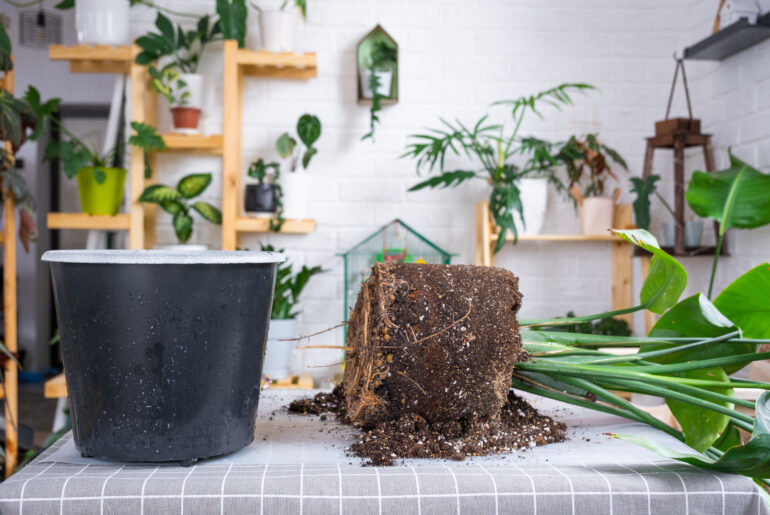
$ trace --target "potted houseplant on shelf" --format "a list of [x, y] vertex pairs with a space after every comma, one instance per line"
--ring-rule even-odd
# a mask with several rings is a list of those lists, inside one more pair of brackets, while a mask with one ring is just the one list
[[[496, 102], [495, 105], [504, 105], [511, 108], [511, 125], [487, 123], [488, 115], [483, 116], [473, 127], [467, 127], [459, 121], [452, 123], [442, 119], [443, 127], [412, 136], [406, 152], [402, 157], [410, 157], [416, 160], [417, 173], [438, 174], [415, 185], [408, 191], [416, 191], [424, 188], [453, 187], [471, 179], [485, 180], [492, 188], [489, 203], [490, 213], [499, 229], [495, 252], [503, 248], [508, 232], [512, 233], [515, 243], [522, 229], [538, 233], [544, 220], [547, 196], [547, 182], [551, 183], [561, 192], [565, 191], [565, 186], [555, 173], [555, 168], [573, 158], [566, 148], [562, 153], [559, 144], [533, 137], [523, 137], [519, 135], [521, 124], [529, 111], [539, 114], [540, 103], [559, 107], [573, 103], [570, 94], [594, 88], [588, 84], [566, 83], [530, 96], [524, 96], [513, 100]], [[475, 160], [474, 166], [453, 168], [448, 167], [446, 158], [453, 156]]]
[[[47, 146], [44, 156], [45, 160], [58, 159], [65, 174], [69, 179], [77, 177], [80, 202], [83, 213], [91, 215], [116, 215], [119, 211], [122, 200], [127, 170], [122, 166], [123, 158], [122, 146], [120, 142], [106, 153], [101, 153], [94, 147], [88, 145], [70, 131], [55, 118], [51, 117], [52, 123], [60, 132], [63, 137], [59, 141], [53, 140]], [[164, 149], [163, 140], [150, 125], [132, 121], [131, 126], [138, 133], [129, 138], [129, 143], [148, 152]]]
[[379, 122], [378, 112], [382, 109], [382, 101], [392, 96], [392, 82], [397, 59], [397, 50], [392, 44], [382, 38], [372, 41], [367, 63], [360, 73], [361, 98], [371, 100], [370, 115], [370, 131], [361, 138], [363, 139], [374, 138], [375, 125]]
[[300, 18], [304, 21], [306, 17], [306, 0], [276, 0], [271, 3], [271, 8], [261, 8], [256, 6], [259, 11], [259, 30], [261, 38], [261, 49], [273, 52], [293, 52], [295, 48], [296, 33]]
[[[299, 297], [310, 279], [323, 271], [319, 265], [311, 268], [304, 266], [299, 272], [294, 273], [292, 264], [284, 262], [278, 266], [275, 284], [272, 309], [264, 360], [263, 373], [273, 379], [282, 379], [288, 377], [290, 372], [289, 366], [293, 349], [296, 347], [296, 342], [285, 341], [297, 337], [296, 319], [300, 312], [296, 309], [299, 302]], [[263, 251], [274, 252], [275, 248], [271, 245], [261, 245]], [[276, 252], [283, 253], [283, 248]]]
[[[560, 153], [564, 155], [569, 187], [579, 207], [580, 232], [585, 235], [606, 235], [612, 226], [615, 201], [619, 192], [618, 188], [612, 197], [605, 196], [605, 182], [610, 177], [617, 181], [617, 177], [610, 167], [610, 159], [627, 171], [627, 165], [624, 159], [613, 149], [598, 140], [596, 134], [587, 134], [583, 139], [573, 136], [562, 146]], [[581, 191], [580, 184], [585, 184]]]
[[[260, 158], [251, 164], [248, 170], [248, 176], [257, 180], [257, 184], [250, 184], [246, 186], [245, 192], [244, 207], [246, 212], [261, 215], [267, 214], [271, 215], [270, 228], [274, 231], [279, 231], [284, 221], [283, 214], [282, 189], [278, 181], [280, 174], [280, 165], [275, 162], [266, 163]], [[268, 171], [272, 169], [272, 175]]]
[[[202, 53], [208, 44], [222, 39], [222, 21], [212, 23], [208, 15], [199, 18], [194, 30], [186, 30], [180, 26], [175, 27], [167, 17], [158, 12], [155, 24], [158, 30], [137, 38], [136, 43], [142, 50], [136, 57], [136, 64], [149, 65], [150, 84], [153, 91], [162, 95], [170, 104], [174, 121], [175, 130], [182, 133], [193, 134], [198, 132], [198, 122], [203, 104], [204, 76], [197, 72]], [[152, 64], [162, 60], [168, 61], [159, 68]]]
[[173, 228], [179, 243], [178, 245], [159, 245], [155, 248], [162, 250], [178, 250], [182, 251], [195, 250], [206, 250], [208, 245], [193, 245], [187, 243], [193, 232], [193, 220], [191, 211], [195, 211], [204, 219], [214, 224], [221, 225], [222, 217], [220, 210], [209, 203], [200, 200], [193, 202], [193, 200], [204, 192], [212, 181], [212, 175], [208, 173], [189, 174], [182, 178], [175, 188], [159, 184], [148, 186], [142, 193], [139, 199], [140, 202], [153, 203], [158, 205], [173, 217]]
[[[673, 219], [662, 223], [665, 245], [673, 248], [675, 241], [676, 224], [674, 211], [669, 204], [660, 194], [657, 190], [657, 182], [661, 177], [653, 174], [644, 179], [636, 177], [631, 178], [632, 190], [636, 195], [633, 205], [637, 228], [649, 230], [651, 220], [650, 213], [650, 196], [655, 195]], [[692, 217], [685, 222], [684, 231], [685, 248], [696, 248], [700, 246], [702, 236], [703, 222]]]
[[135, 3], [142, 3], [135, 0], [93, 0], [64, 0], [55, 6], [60, 9], [70, 9], [74, 3], [75, 13], [75, 21], [78, 43], [88, 45], [104, 45], [113, 46], [130, 44], [131, 40], [129, 28], [130, 21], [129, 8]]
[[308, 218], [308, 210], [310, 191], [310, 177], [306, 171], [313, 156], [317, 153], [317, 149], [313, 146], [320, 136], [321, 132], [321, 123], [317, 116], [304, 113], [298, 120], [296, 127], [297, 136], [305, 149], [298, 145], [297, 139], [284, 132], [277, 141], [276, 146], [280, 155], [284, 160], [288, 160], [288, 173], [282, 175], [281, 183], [283, 208], [283, 216], [288, 219], [303, 219]]

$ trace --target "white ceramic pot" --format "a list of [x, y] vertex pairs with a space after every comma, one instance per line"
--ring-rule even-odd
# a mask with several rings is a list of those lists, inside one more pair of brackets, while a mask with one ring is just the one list
[[[392, 70], [375, 70], [375, 75], [379, 81], [379, 85], [377, 89], [378, 93], [386, 97], [390, 96], [393, 74]], [[369, 99], [373, 98], [373, 92], [370, 86], [371, 72], [369, 69], [363, 69], [360, 74], [361, 90], [362, 98]]]
[[263, 374], [270, 376], [273, 379], [282, 379], [290, 376], [290, 363], [292, 352], [296, 346], [296, 342], [279, 340], [296, 338], [296, 319], [279, 320], [271, 319], [269, 327], [263, 366]]
[[130, 17], [129, 12], [129, 0], [78, 0], [75, 5], [75, 20], [78, 42], [82, 44], [97, 45], [126, 45], [131, 43], [129, 28]]
[[[703, 221], [686, 221], [684, 237], [686, 248], [696, 248], [700, 246], [702, 235], [703, 225]], [[675, 245], [675, 224], [672, 220], [662, 223], [663, 227], [665, 246], [672, 247]]]
[[609, 231], [612, 227], [614, 207], [614, 199], [602, 197], [588, 197], [583, 200], [583, 204], [579, 210], [579, 218], [581, 235], [609, 235]]
[[520, 190], [525, 226], [517, 212], [514, 212], [514, 218], [519, 234], [539, 234], [544, 224], [547, 207], [547, 179], [526, 178], [519, 180], [517, 184]]
[[269, 10], [263, 10], [260, 14], [260, 29], [262, 45], [262, 49], [274, 52], [293, 52], [295, 48], [295, 39], [300, 18], [297, 9], [286, 9], [282, 10], [274, 9]]
[[187, 73], [180, 74], [180, 79], [186, 83], [186, 85], [181, 92], [188, 91], [189, 95], [187, 102], [184, 106], [172, 106], [175, 107], [188, 107], [201, 109], [203, 105], [204, 93], [204, 75], [196, 73], [193, 74]]
[[283, 214], [286, 219], [304, 219], [309, 218], [309, 204], [311, 176], [306, 172], [302, 171], [283, 173], [280, 179], [283, 195], [282, 199], [284, 212]]

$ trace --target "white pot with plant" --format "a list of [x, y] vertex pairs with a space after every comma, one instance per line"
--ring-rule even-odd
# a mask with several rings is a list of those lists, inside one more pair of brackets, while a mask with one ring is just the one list
[[[288, 377], [290, 373], [290, 363], [293, 351], [297, 348], [296, 341], [289, 341], [297, 337], [296, 319], [300, 312], [296, 309], [298, 305], [300, 296], [311, 277], [323, 271], [319, 266], [311, 268], [305, 266], [298, 272], [293, 274], [293, 266], [286, 262], [279, 264], [276, 278], [272, 309], [263, 366], [263, 374], [274, 380]], [[262, 250], [272, 252], [276, 251], [272, 245], [262, 245]]]
[[514, 212], [514, 218], [517, 224], [522, 227], [521, 234], [528, 235], [540, 234], [544, 223], [547, 210], [548, 186], [548, 180], [544, 178], [522, 178], [518, 182], [522, 206], [523, 219], [518, 212]]
[[617, 151], [598, 141], [597, 134], [587, 134], [583, 139], [573, 136], [562, 146], [559, 155], [570, 156], [565, 162], [568, 177], [570, 182], [569, 187], [578, 205], [580, 232], [584, 235], [608, 235], [613, 223], [615, 202], [621, 191], [617, 187], [611, 196], [606, 195], [605, 181], [610, 177], [617, 181], [617, 177], [610, 167], [610, 159], [627, 171], [627, 164]]
[[307, 168], [313, 156], [317, 153], [317, 149], [313, 146], [320, 136], [321, 132], [321, 123], [317, 116], [304, 113], [299, 119], [296, 126], [297, 136], [303, 145], [304, 149], [299, 146], [296, 139], [287, 133], [282, 134], [278, 140], [276, 146], [281, 157], [288, 161], [288, 173], [282, 174], [280, 182], [282, 193], [283, 215], [286, 219], [305, 219], [309, 217], [309, 203], [311, 187], [310, 176], [307, 172]]
[[300, 19], [304, 20], [306, 16], [306, 0], [284, 0], [279, 7], [271, 9], [260, 9], [259, 18], [259, 27], [262, 49], [274, 52], [294, 52], [296, 47], [296, 37], [299, 27]]
[[217, 225], [221, 225], [222, 217], [221, 211], [211, 204], [201, 200], [193, 201], [205, 191], [212, 181], [212, 174], [208, 173], [189, 174], [182, 178], [175, 188], [160, 184], [155, 184], [147, 187], [142, 193], [138, 201], [156, 204], [172, 216], [172, 225], [179, 244], [156, 245], [155, 249], [170, 250], [208, 250], [208, 245], [195, 245], [187, 243], [193, 232], [193, 226], [194, 220], [192, 216], [193, 210], [205, 220]]
[[[173, 119], [174, 131], [183, 134], [197, 134], [204, 96], [204, 76], [197, 71], [204, 48], [211, 42], [221, 40], [223, 36], [220, 24], [214, 23], [206, 16], [199, 19], [195, 31], [189, 31], [180, 26], [174, 26], [170, 20], [159, 12], [155, 23], [159, 33], [149, 33], [137, 39], [136, 43], [142, 50], [135, 59], [138, 64], [148, 65], [151, 89], [162, 96], [169, 102]], [[162, 59], [166, 64], [160, 68], [156, 68], [154, 63]]]
[[397, 63], [397, 48], [389, 42], [383, 39], [372, 40], [360, 73], [360, 80], [361, 98], [371, 100], [370, 115], [370, 131], [361, 138], [364, 140], [369, 138], [374, 139], [375, 126], [380, 121], [377, 114], [382, 108], [382, 101], [392, 97], [392, 86], [394, 73]]
[[131, 44], [129, 28], [130, 17], [129, 12], [130, 5], [129, 0], [76, 0], [75, 5], [75, 21], [78, 43], [92, 45], [107, 45], [114, 46]]

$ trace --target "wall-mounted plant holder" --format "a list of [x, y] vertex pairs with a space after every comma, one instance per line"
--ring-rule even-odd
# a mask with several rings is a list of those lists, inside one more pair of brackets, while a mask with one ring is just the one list
[[364, 105], [370, 105], [370, 116], [369, 131], [360, 139], [364, 140], [369, 139], [374, 140], [375, 129], [380, 120], [378, 114], [384, 105], [390, 105], [398, 101], [398, 45], [395, 41], [381, 26], [379, 24], [360, 41], [357, 47], [357, 55], [358, 103]]
[[394, 104], [398, 99], [398, 43], [379, 25], [378, 25], [360, 41], [357, 48], [358, 104], [367, 105], [372, 103], [375, 93], [379, 96], [383, 105]]

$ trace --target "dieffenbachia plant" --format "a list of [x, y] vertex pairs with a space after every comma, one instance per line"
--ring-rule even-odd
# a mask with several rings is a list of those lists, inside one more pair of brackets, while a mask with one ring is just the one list
[[153, 203], [160, 205], [162, 209], [173, 216], [173, 227], [179, 243], [187, 243], [193, 231], [193, 219], [191, 215], [191, 210], [195, 211], [206, 220], [217, 225], [221, 225], [222, 217], [221, 211], [213, 205], [204, 201], [191, 201], [202, 194], [212, 181], [212, 173], [199, 173], [185, 176], [179, 182], [175, 188], [159, 184], [148, 186], [142, 193], [139, 199], [140, 202]]
[[[566, 319], [521, 320], [524, 347], [532, 360], [516, 364], [513, 380], [514, 388], [575, 405], [608, 413], [651, 425], [687, 444], [694, 451], [683, 454], [638, 436], [614, 435], [646, 447], [665, 456], [709, 469], [742, 474], [762, 483], [770, 476], [770, 388], [770, 383], [737, 378], [730, 375], [749, 363], [770, 358], [770, 352], [757, 352], [760, 344], [770, 342], [770, 262], [760, 265], [748, 271], [723, 290], [712, 302], [702, 293], [679, 300], [687, 285], [687, 273], [680, 263], [660, 249], [654, 237], [644, 229], [614, 232], [621, 237], [652, 253], [650, 271], [642, 286], [639, 305], [624, 310]], [[646, 309], [662, 315], [646, 338], [602, 336], [535, 330], [540, 327], [599, 319]], [[620, 391], [664, 397], [682, 430], [674, 429], [616, 394]], [[732, 394], [738, 388], [756, 388], [765, 390], [756, 402], [738, 398]], [[620, 355], [596, 350], [613, 346], [638, 347], [636, 354]], [[757, 410], [754, 418], [736, 410], [736, 406]], [[738, 430], [750, 434], [748, 442], [742, 445]]]

